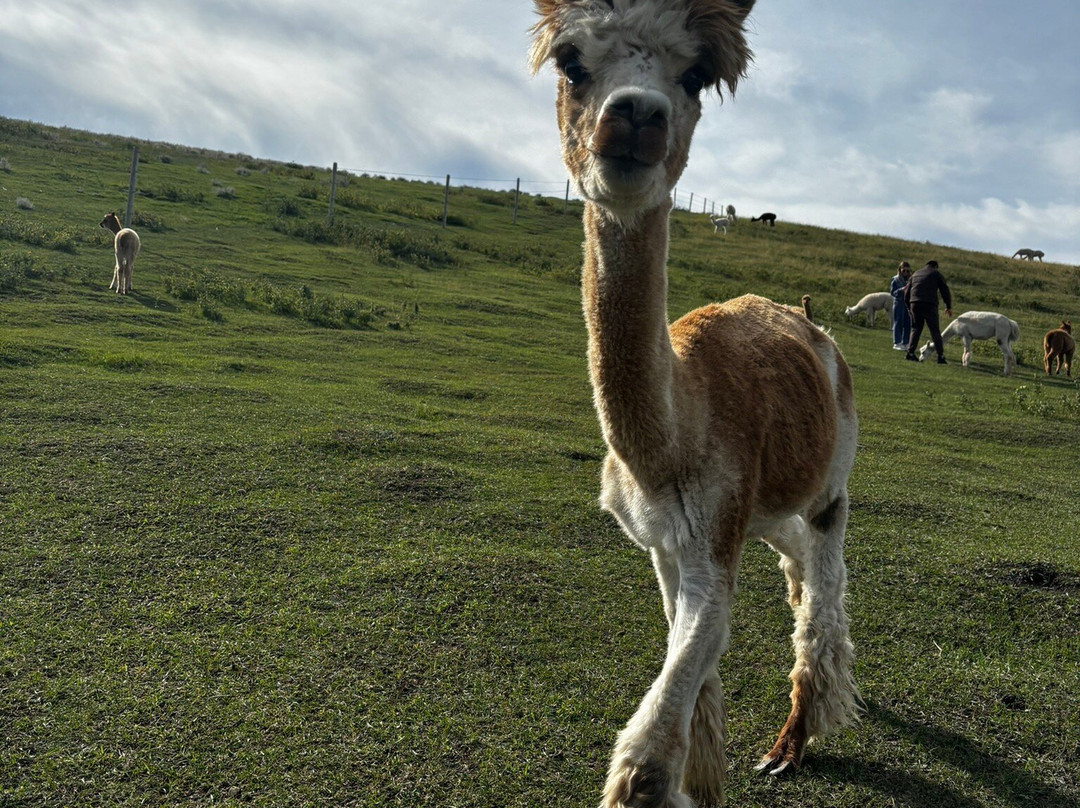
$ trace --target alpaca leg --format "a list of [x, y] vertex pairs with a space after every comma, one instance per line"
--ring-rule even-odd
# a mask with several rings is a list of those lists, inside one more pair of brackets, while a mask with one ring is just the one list
[[972, 337], [966, 333], [962, 338], [964, 347], [964, 351], [962, 357], [962, 365], [966, 367], [968, 366], [972, 355]]
[[1010, 342], [1008, 340], [998, 343], [1004, 357], [1004, 375], [1008, 376], [1012, 370], [1016, 367], [1017, 361]]
[[[723, 786], [726, 779], [726, 716], [722, 686], [715, 663], [708, 673], [696, 700], [690, 726], [690, 738], [682, 789], [704, 808], [723, 805]], [[679, 572], [677, 560], [674, 556], [659, 549], [652, 549], [652, 558], [663, 596], [665, 612], [670, 628], [674, 627], [679, 584]], [[672, 631], [668, 639], [675, 636]]]
[[111, 290], [115, 288], [118, 294], [120, 290], [120, 267], [118, 262], [114, 269], [114, 273], [109, 288]]
[[[695, 712], [701, 712], [695, 727], [699, 736], [723, 720], [723, 712], [717, 703], [723, 696], [711, 680], [718, 680], [716, 665], [727, 639], [729, 598], [734, 574], [717, 568], [707, 551], [698, 558], [677, 557], [678, 587], [674, 597], [674, 614], [664, 667], [615, 744], [602, 804], [606, 808], [693, 808], [694, 802], [682, 791]], [[701, 781], [705, 774], [700, 768], [689, 774], [694, 793], [721, 794], [722, 781], [706, 785]], [[711, 681], [704, 702], [698, 699], [706, 680]], [[672, 582], [673, 575], [660, 578]]]
[[815, 509], [809, 522], [789, 520], [778, 539], [767, 540], [782, 553], [781, 565], [788, 582], [789, 597], [795, 617], [795, 630], [792, 636], [796, 660], [789, 677], [793, 683], [791, 712], [774, 746], [757, 766], [776, 774], [800, 765], [806, 745], [811, 738], [827, 734], [858, 719], [861, 700], [851, 672], [854, 655], [843, 603], [847, 575], [842, 553], [848, 510], [848, 496], [842, 489]]

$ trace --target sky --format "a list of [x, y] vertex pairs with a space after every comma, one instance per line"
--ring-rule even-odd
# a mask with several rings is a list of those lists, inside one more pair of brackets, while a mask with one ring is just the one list
[[[136, 0], [108, 4], [83, 0], [0, 0], [0, 116], [286, 161], [380, 174], [508, 188], [520, 177], [524, 191], [562, 196], [568, 175], [562, 165], [554, 116], [555, 76], [549, 68], [532, 77], [526, 63], [529, 27], [535, 19], [530, 0]], [[760, 0], [748, 20], [755, 60], [734, 98], [708, 95], [676, 204], [734, 204], [741, 215], [772, 211], [784, 220], [1010, 255], [1022, 247], [1042, 249], [1048, 260], [1080, 265], [1080, 4], [1073, 0], [905, 0], [901, 2]], [[934, 256], [905, 256], [914, 264]]]

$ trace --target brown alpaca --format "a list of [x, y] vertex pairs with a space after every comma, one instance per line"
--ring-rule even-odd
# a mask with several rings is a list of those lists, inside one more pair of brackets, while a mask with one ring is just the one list
[[808, 740], [855, 721], [859, 711], [844, 598], [846, 575], [842, 549], [848, 512], [847, 480], [855, 456], [857, 427], [850, 372], [834, 342], [797, 310], [751, 295], [697, 309], [668, 326], [666, 269], [672, 189], [686, 164], [704, 89], [726, 85], [733, 93], [750, 57], [743, 29], [754, 0], [534, 0], [539, 15], [531, 57], [534, 72], [551, 59], [559, 72], [557, 112], [564, 162], [584, 199], [583, 307], [588, 333], [589, 372], [602, 431], [609, 450], [603, 468], [601, 502], [634, 541], [652, 555], [670, 631], [663, 669], [619, 736], [613, 751], [602, 805], [678, 808], [723, 802], [725, 710], [717, 663], [726, 646], [739, 559], [746, 540], [761, 537], [780, 553], [795, 621], [790, 715], [759, 767], [777, 773], [799, 765]]
[[104, 216], [99, 225], [115, 234], [114, 243], [114, 250], [116, 262], [112, 281], [109, 288], [115, 288], [117, 293], [124, 294], [133, 291], [132, 280], [133, 265], [140, 248], [140, 239], [135, 231], [124, 227], [115, 213], [111, 212]]
[[1044, 368], [1047, 375], [1051, 375], [1051, 368], [1056, 376], [1064, 368], [1067, 376], [1071, 376], [1071, 363], [1075, 350], [1075, 340], [1071, 334], [1071, 323], [1067, 320], [1063, 320], [1059, 328], [1049, 331], [1045, 334], [1043, 342], [1044, 350]]

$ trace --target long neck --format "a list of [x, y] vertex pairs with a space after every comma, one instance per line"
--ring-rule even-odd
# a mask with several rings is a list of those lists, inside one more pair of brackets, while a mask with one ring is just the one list
[[586, 235], [583, 280], [583, 306], [589, 337], [589, 362], [595, 402], [607, 443], [631, 468], [644, 470], [669, 451], [674, 430], [672, 382], [675, 359], [669, 337], [666, 307], [669, 203], [642, 214], [629, 223], [618, 222], [590, 202], [585, 207], [584, 225]]

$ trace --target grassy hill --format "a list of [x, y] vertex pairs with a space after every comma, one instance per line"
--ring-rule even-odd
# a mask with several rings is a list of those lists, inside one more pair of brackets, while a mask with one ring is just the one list
[[[526, 195], [513, 222], [513, 194], [454, 187], [442, 228], [442, 186], [377, 177], [340, 176], [334, 222], [327, 224], [328, 170], [0, 119], [0, 695], [0, 805], [595, 806], [612, 741], [662, 663], [666, 626], [649, 562], [596, 506], [602, 445], [588, 389], [579, 298], [580, 206]], [[848, 538], [849, 606], [867, 715], [861, 726], [813, 745], [799, 776], [775, 781], [751, 771], [786, 717], [791, 621], [774, 555], [760, 543], [746, 547], [723, 674], [731, 718], [729, 804], [751, 806], [1075, 806], [1080, 799], [1080, 566], [1076, 558], [1080, 393], [1074, 381], [1042, 375], [1040, 335], [1080, 311], [1080, 270], [783, 222], [772, 230], [741, 221], [723, 238], [703, 215], [675, 212], [672, 225], [670, 314], [751, 290], [793, 304], [807, 292], [853, 366], [861, 428]], [[997, 346], [980, 344], [968, 369], [950, 345], [948, 366], [904, 363], [886, 328], [846, 322], [842, 310], [867, 292], [885, 289], [898, 261], [938, 259], [954, 291], [955, 310], [996, 309], [1021, 323], [1018, 372], [1004, 379]], [[130, 297], [111, 294], [111, 236], [96, 225], [107, 210], [124, 211], [132, 146], [140, 152], [134, 225], [143, 240]]]

